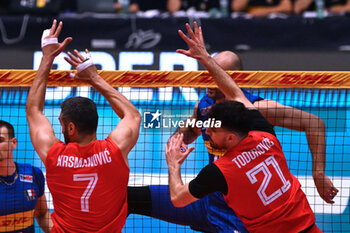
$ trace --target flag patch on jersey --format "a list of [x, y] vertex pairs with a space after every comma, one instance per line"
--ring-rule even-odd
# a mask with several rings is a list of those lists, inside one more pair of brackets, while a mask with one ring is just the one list
[[36, 199], [35, 198], [35, 190], [33, 189], [29, 189], [24, 191], [25, 193], [25, 195], [28, 201]]
[[32, 175], [28, 175], [20, 174], [20, 181], [29, 183], [33, 183], [33, 176]]

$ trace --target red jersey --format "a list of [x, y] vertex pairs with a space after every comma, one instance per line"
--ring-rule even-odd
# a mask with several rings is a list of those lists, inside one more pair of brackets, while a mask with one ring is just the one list
[[47, 179], [47, 183], [53, 198], [54, 210], [52, 217], [54, 223], [53, 232], [104, 232], [108, 233], [115, 232], [121, 232], [126, 220], [127, 214], [127, 188], [129, 176], [129, 169], [123, 158], [122, 154], [118, 146], [109, 138], [102, 140], [96, 140], [85, 146], [81, 146], [77, 143], [70, 143], [67, 145], [62, 142], [58, 142], [50, 148], [46, 161]]
[[218, 159], [215, 163], [225, 177], [228, 189], [228, 193], [224, 197], [229, 206], [234, 210], [236, 214], [242, 221], [249, 232], [260, 232], [293, 233], [302, 231], [311, 226], [315, 221], [315, 217], [298, 180], [289, 171], [286, 160], [278, 140], [275, 136], [269, 133], [260, 131], [252, 131], [240, 143], [222, 157]]

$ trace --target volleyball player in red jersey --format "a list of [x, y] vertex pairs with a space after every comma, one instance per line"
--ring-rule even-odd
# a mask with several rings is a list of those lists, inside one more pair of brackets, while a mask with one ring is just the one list
[[274, 232], [278, 233], [315, 232], [321, 232], [315, 224], [315, 217], [299, 182], [290, 172], [280, 144], [271, 125], [262, 116], [245, 96], [241, 90], [231, 78], [210, 56], [207, 52], [204, 45], [201, 28], [194, 22], [194, 33], [188, 24], [186, 25], [190, 38], [180, 31], [180, 35], [189, 46], [189, 50], [176, 50], [178, 52], [194, 58], [201, 62], [215, 80], [219, 88], [225, 95], [228, 100], [222, 103], [215, 104], [208, 113], [208, 118], [214, 119], [221, 122], [221, 128], [210, 127], [206, 130], [212, 147], [227, 150], [226, 154], [214, 162], [203, 168], [196, 178], [187, 184], [182, 183], [180, 166], [194, 148], [187, 148], [183, 141], [183, 134], [178, 134], [171, 138], [166, 148], [166, 156], [169, 173], [169, 187], [172, 203], [178, 207], [184, 206], [197, 200], [212, 192], [221, 191], [227, 203], [242, 221], [249, 232]]
[[51, 66], [55, 57], [60, 54], [72, 38], [67, 38], [60, 44], [57, 40], [62, 28], [62, 21], [58, 25], [55, 19], [50, 30], [44, 32], [42, 40], [43, 57], [28, 96], [26, 109], [32, 143], [46, 167], [47, 183], [53, 198], [54, 210], [52, 217], [54, 225], [52, 232], [121, 232], [127, 216], [127, 186], [129, 177], [128, 154], [138, 139], [141, 116], [135, 107], [121, 94], [108, 84], [99, 76], [95, 67], [90, 58], [86, 59], [75, 50], [75, 55], [68, 53], [69, 58], [65, 58], [68, 63], [77, 68], [78, 73], [75, 78], [86, 81], [99, 91], [106, 99], [116, 113], [121, 119], [116, 127], [105, 140], [96, 140], [96, 133], [98, 118], [96, 105], [92, 100], [82, 97], [72, 97], [65, 100], [61, 105], [61, 112], [59, 118], [66, 143], [58, 140], [55, 136], [52, 126], [43, 113], [46, 86]]

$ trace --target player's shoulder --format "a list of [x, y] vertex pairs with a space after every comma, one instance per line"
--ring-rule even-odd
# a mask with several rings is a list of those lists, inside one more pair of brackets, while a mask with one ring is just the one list
[[33, 177], [36, 180], [41, 179], [39, 180], [44, 179], [44, 176], [42, 170], [38, 167], [36, 167], [30, 164], [26, 163], [16, 163], [18, 171], [18, 173], [21, 177], [21, 179], [27, 180], [31, 181]]
[[42, 174], [42, 170], [38, 167], [32, 165], [28, 163], [16, 163], [17, 165], [18, 170], [22, 172], [28, 172], [33, 173], [33, 171], [36, 173]]
[[68, 144], [66, 144], [63, 142], [59, 140], [51, 146], [48, 152], [49, 153], [53, 151], [65, 149], [66, 148]]
[[28, 163], [20, 163], [16, 162], [17, 168], [19, 171], [30, 171], [34, 169], [34, 166]]
[[205, 94], [199, 101], [199, 103], [205, 101], [212, 101], [214, 100], [207, 95], [209, 94]]
[[207, 94], [205, 95], [197, 102], [198, 106], [198, 108], [207, 107], [213, 105], [215, 103], [214, 99], [210, 98]]

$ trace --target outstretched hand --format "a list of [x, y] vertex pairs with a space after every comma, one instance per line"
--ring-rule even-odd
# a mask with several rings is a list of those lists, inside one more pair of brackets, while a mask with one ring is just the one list
[[183, 54], [190, 57], [197, 59], [200, 61], [205, 58], [209, 56], [210, 58], [210, 56], [205, 47], [205, 46], [202, 33], [202, 28], [197, 26], [197, 21], [193, 23], [194, 30], [195, 31], [193, 31], [188, 23], [186, 23], [186, 27], [189, 35], [189, 37], [184, 34], [181, 30], [178, 30], [179, 35], [181, 36], [184, 41], [188, 44], [189, 48], [188, 50], [181, 49], [177, 49], [176, 52], [179, 53]]
[[[57, 27], [57, 20], [54, 20], [52, 25], [50, 29], [45, 30], [43, 35], [42, 42], [42, 46], [43, 56], [49, 57], [53, 58], [59, 55], [65, 48], [68, 43], [72, 41], [72, 37], [67, 37], [63, 42], [59, 43], [58, 42], [57, 38], [58, 38], [61, 32], [63, 24], [64, 23], [60, 22], [59, 23]], [[46, 44], [45, 41], [50, 41]]]
[[333, 200], [336, 195], [337, 195], [338, 191], [338, 189], [334, 187], [334, 186], [331, 180], [324, 174], [323, 174], [316, 177], [314, 175], [314, 181], [318, 192], [321, 198], [326, 202], [330, 204], [333, 204], [334, 202]]
[[67, 62], [75, 68], [76, 68], [78, 72], [79, 73], [73, 77], [76, 79], [91, 82], [94, 77], [98, 76], [97, 70], [95, 66], [92, 61], [89, 51], [86, 48], [85, 52], [86, 54], [86, 58], [82, 55], [80, 54], [78, 50], [74, 50], [75, 55], [74, 55], [70, 52], [68, 52], [69, 59], [68, 57], [63, 58], [67, 61]]
[[170, 138], [165, 150], [166, 150], [166, 160], [169, 168], [170, 167], [177, 167], [181, 165], [187, 157], [194, 149], [194, 147], [188, 148], [187, 148], [186, 144], [183, 143], [183, 135], [184, 134], [180, 133], [174, 135]]

